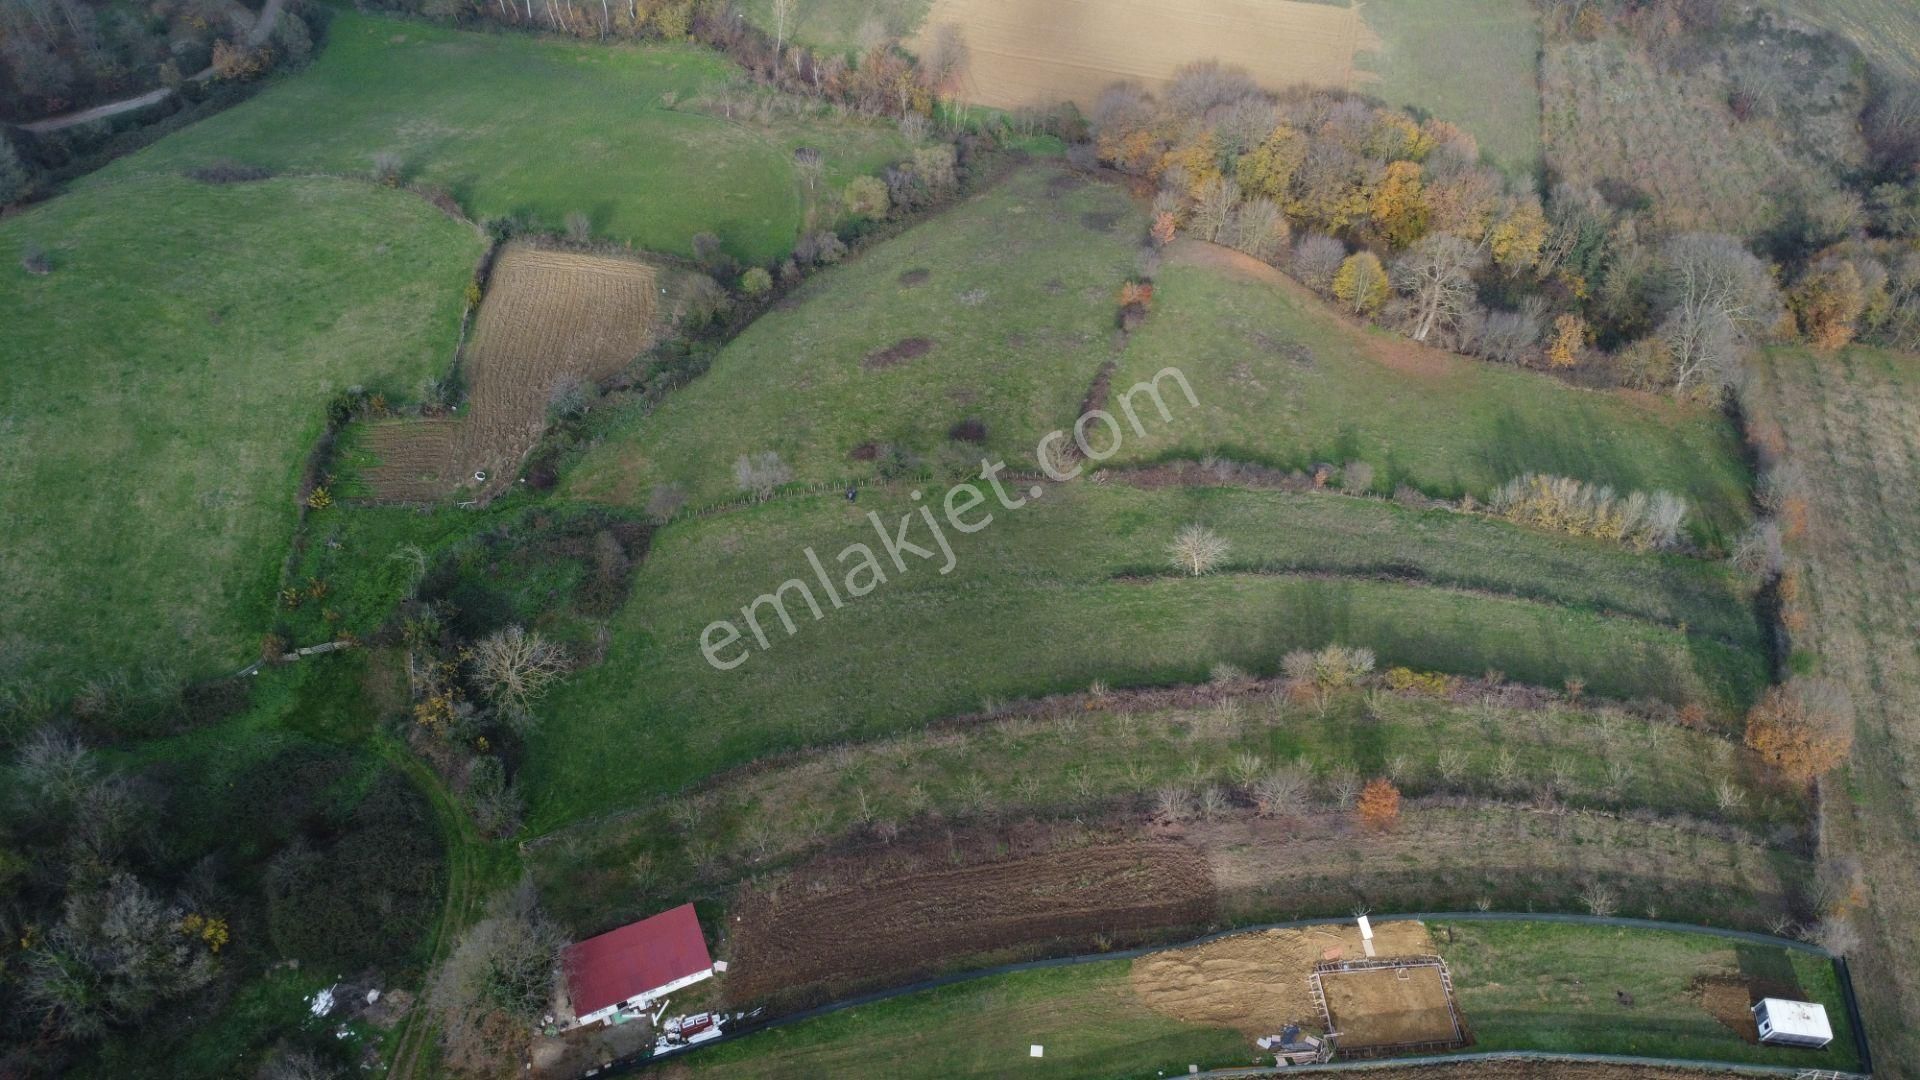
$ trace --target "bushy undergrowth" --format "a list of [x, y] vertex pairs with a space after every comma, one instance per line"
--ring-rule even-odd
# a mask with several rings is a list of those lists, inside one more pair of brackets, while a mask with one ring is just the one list
[[1544, 529], [1620, 542], [1641, 551], [1670, 549], [1680, 544], [1689, 508], [1683, 498], [1666, 491], [1617, 493], [1610, 487], [1593, 485], [1572, 478], [1529, 473], [1511, 480], [1492, 494], [1489, 504], [1493, 512], [1517, 522]]

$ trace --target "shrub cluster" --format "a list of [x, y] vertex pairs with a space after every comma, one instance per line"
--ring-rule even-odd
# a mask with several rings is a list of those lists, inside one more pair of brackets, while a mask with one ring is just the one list
[[1617, 493], [1610, 487], [1593, 485], [1567, 477], [1528, 473], [1510, 480], [1493, 494], [1489, 508], [1496, 514], [1522, 524], [1553, 531], [1620, 542], [1639, 550], [1663, 550], [1678, 547], [1689, 506], [1683, 498], [1666, 491]]

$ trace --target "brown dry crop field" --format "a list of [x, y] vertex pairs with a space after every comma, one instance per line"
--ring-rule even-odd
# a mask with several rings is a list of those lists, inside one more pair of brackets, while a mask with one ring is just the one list
[[[973, 103], [1000, 109], [1071, 102], [1086, 108], [1107, 85], [1126, 79], [1160, 91], [1182, 65], [1209, 58], [1248, 70], [1263, 86], [1278, 89], [1301, 83], [1347, 90], [1373, 76], [1354, 67], [1355, 53], [1380, 47], [1356, 8], [1289, 0], [1054, 0], [936, 0], [923, 26], [923, 36], [948, 23], [961, 27], [970, 48], [970, 66], [961, 76], [960, 93]], [[925, 51], [925, 36], [915, 47]]]
[[1212, 898], [1204, 862], [1193, 850], [1174, 843], [1135, 841], [1040, 852], [976, 865], [952, 867], [942, 846], [889, 852], [877, 859], [826, 861], [797, 872], [777, 893], [753, 892], [733, 910], [729, 995], [744, 1003], [778, 991], [805, 987], [822, 990], [883, 975], [895, 983], [937, 969], [941, 962], [993, 950], [1105, 934], [1204, 924], [1211, 914]]
[[[1154, 953], [1132, 961], [1129, 979], [1134, 990], [1149, 1007], [1169, 1017], [1196, 1025], [1236, 1028], [1252, 1037], [1272, 1034], [1276, 1018], [1285, 1018], [1320, 1029], [1319, 1009], [1311, 997], [1309, 980], [1314, 966], [1326, 960], [1360, 958], [1364, 951], [1358, 928], [1350, 923], [1295, 929], [1278, 929], [1236, 935], [1189, 948]], [[1437, 951], [1425, 925], [1417, 922], [1389, 922], [1375, 928], [1376, 952], [1381, 956], [1431, 955]]]
[[1805, 471], [1812, 512], [1801, 552], [1806, 558], [1807, 629], [1794, 643], [1818, 654], [1821, 674], [1848, 687], [1856, 710], [1855, 752], [1847, 782], [1826, 785], [1825, 841], [1833, 851], [1860, 859], [1869, 885], [1869, 903], [1859, 922], [1865, 944], [1852, 959], [1877, 1070], [1884, 1076], [1920, 1076], [1920, 853], [1920, 821], [1911, 792], [1920, 781], [1920, 656], [1914, 644], [1920, 629], [1920, 359], [1866, 349], [1823, 357], [1793, 349], [1767, 353], [1751, 404], [1761, 423], [1778, 425], [1787, 458]]
[[[516, 243], [500, 253], [475, 323], [473, 340], [463, 359], [469, 399], [466, 414], [457, 420], [401, 421], [376, 425], [368, 434], [367, 447], [380, 461], [362, 475], [377, 500], [430, 502], [464, 490], [477, 498], [502, 492], [546, 427], [550, 396], [556, 386], [571, 378], [590, 384], [617, 373], [658, 339], [662, 275], [656, 267], [635, 259], [546, 250]], [[474, 479], [481, 471], [488, 477], [484, 484]]]

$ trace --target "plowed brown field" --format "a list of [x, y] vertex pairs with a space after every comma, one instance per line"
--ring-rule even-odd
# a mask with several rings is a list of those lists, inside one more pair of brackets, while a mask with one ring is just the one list
[[367, 447], [380, 461], [362, 475], [376, 498], [389, 501], [430, 501], [461, 492], [483, 498], [503, 491], [546, 427], [549, 399], [555, 387], [570, 378], [590, 383], [613, 375], [649, 347], [659, 334], [660, 271], [639, 260], [543, 250], [514, 244], [499, 255], [465, 360], [470, 407], [459, 420], [406, 421], [379, 425], [368, 434]]
[[929, 36], [945, 23], [960, 26], [970, 48], [971, 62], [962, 76], [961, 94], [977, 104], [1006, 109], [1071, 101], [1085, 108], [1110, 83], [1127, 79], [1160, 90], [1181, 66], [1208, 58], [1248, 70], [1263, 85], [1277, 89], [1300, 83], [1346, 89], [1371, 76], [1354, 68], [1354, 53], [1381, 47], [1355, 8], [1291, 0], [1090, 0], [934, 0], [918, 47], [924, 51]]
[[1054, 941], [1202, 923], [1212, 914], [1212, 888], [1203, 859], [1191, 849], [1172, 843], [1141, 841], [1104, 844], [1030, 854], [975, 865], [947, 866], [934, 850], [849, 878], [828, 865], [802, 871], [777, 894], [751, 893], [734, 911], [728, 996], [740, 1002], [799, 987], [822, 991], [857, 982], [899, 983], [963, 956]]

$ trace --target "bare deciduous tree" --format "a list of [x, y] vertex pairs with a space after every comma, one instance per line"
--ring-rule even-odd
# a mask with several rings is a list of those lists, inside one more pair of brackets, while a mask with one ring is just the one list
[[1457, 325], [1468, 310], [1475, 296], [1474, 274], [1488, 262], [1484, 249], [1461, 238], [1444, 233], [1427, 236], [1393, 264], [1393, 286], [1413, 302], [1413, 336], [1416, 341], [1426, 342], [1434, 331]]
[[786, 49], [787, 34], [798, 8], [798, 0], [771, 0], [771, 12], [775, 25], [776, 59], [776, 70], [782, 65]]
[[971, 60], [971, 51], [963, 29], [958, 23], [941, 23], [933, 29], [928, 45], [919, 57], [922, 80], [931, 89], [936, 91], [947, 90], [964, 77]]
[[736, 461], [734, 468], [736, 482], [740, 489], [752, 495], [760, 501], [767, 501], [780, 486], [792, 481], [792, 472], [775, 451], [766, 451], [755, 455], [741, 455]]
[[474, 644], [472, 663], [476, 679], [507, 721], [518, 728], [531, 722], [531, 703], [569, 671], [570, 660], [563, 646], [516, 625], [493, 633]]
[[[493, 1035], [497, 1030], [530, 1028], [551, 1001], [559, 950], [566, 939], [539, 909], [531, 883], [524, 882], [490, 901], [485, 917], [464, 932], [428, 987], [427, 1000], [440, 1019], [451, 1065], [464, 1069], [497, 1065], [501, 1054]], [[508, 1021], [504, 1026], [491, 1021], [502, 1016]]]
[[1781, 299], [1770, 268], [1733, 237], [1720, 234], [1686, 234], [1669, 241], [1662, 252], [1666, 266], [1665, 313], [1659, 335], [1672, 354], [1678, 394], [1702, 385], [1724, 387], [1732, 385], [1739, 379], [1747, 345], [1780, 317]]
[[1203, 525], [1193, 524], [1183, 528], [1169, 547], [1170, 562], [1192, 576], [1204, 575], [1216, 567], [1224, 558], [1230, 549], [1230, 543]]

